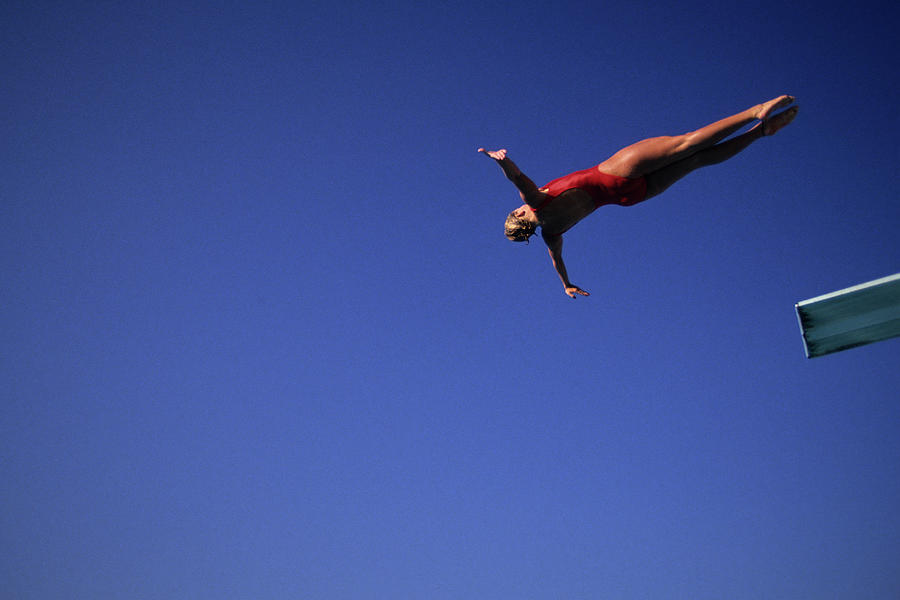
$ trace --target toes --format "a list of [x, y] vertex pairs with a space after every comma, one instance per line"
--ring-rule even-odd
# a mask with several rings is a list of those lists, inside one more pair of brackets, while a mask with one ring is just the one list
[[794, 119], [798, 112], [798, 107], [794, 106], [770, 118], [767, 118], [763, 123], [763, 134], [767, 136], [772, 135], [788, 124]]
[[776, 110], [783, 108], [791, 104], [795, 101], [795, 97], [788, 95], [782, 95], [763, 104], [761, 109], [757, 117], [760, 120], [765, 120]]
[[786, 96], [781, 97], [777, 103], [774, 108], [777, 109], [789, 106], [791, 104], [795, 101], [795, 97], [788, 95], [784, 95]]

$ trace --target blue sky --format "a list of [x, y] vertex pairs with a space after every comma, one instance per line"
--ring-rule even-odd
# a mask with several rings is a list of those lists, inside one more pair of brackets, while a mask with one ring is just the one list
[[[11, 598], [885, 598], [900, 595], [900, 402], [900, 341], [893, 340], [813, 360], [804, 358], [794, 302], [900, 271], [897, 138], [900, 133], [894, 5], [872, 1], [850, 5], [678, 3], [446, 3], [54, 3], [6, 3], [0, 11], [2, 88], [0, 184], [0, 390], [0, 545], [0, 579]], [[644, 136], [682, 133], [782, 93], [797, 95], [802, 110], [794, 124], [727, 163], [696, 172], [659, 197], [631, 208], [604, 207], [565, 236], [571, 280], [592, 293], [591, 298], [567, 299], [541, 244], [511, 244], [502, 237], [502, 220], [518, 201], [514, 189], [476, 147], [503, 147], [538, 184], [598, 162]]]

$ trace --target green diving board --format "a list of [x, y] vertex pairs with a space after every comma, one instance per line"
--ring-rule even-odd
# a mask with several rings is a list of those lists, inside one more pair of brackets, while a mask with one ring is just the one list
[[900, 335], [900, 273], [799, 302], [796, 309], [807, 357], [812, 358], [887, 339]]

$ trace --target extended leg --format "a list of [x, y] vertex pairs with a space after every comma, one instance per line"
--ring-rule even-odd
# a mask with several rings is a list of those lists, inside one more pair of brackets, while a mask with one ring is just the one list
[[654, 172], [713, 146], [755, 120], [764, 120], [775, 110], [793, 103], [794, 97], [784, 95], [703, 127], [695, 131], [676, 136], [665, 136], [646, 139], [624, 148], [600, 165], [600, 170], [609, 174], [627, 177], [638, 177]]
[[689, 173], [699, 168], [720, 163], [736, 155], [758, 139], [766, 135], [771, 135], [791, 122], [798, 112], [797, 107], [793, 107], [758, 124], [745, 133], [734, 138], [707, 148], [646, 175], [647, 189], [647, 198], [660, 194], [677, 181]]

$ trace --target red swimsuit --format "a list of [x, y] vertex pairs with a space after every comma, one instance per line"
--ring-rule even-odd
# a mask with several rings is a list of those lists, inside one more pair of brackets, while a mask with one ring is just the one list
[[589, 194], [594, 201], [596, 207], [611, 204], [617, 204], [623, 206], [631, 206], [644, 200], [646, 195], [646, 181], [644, 177], [634, 178], [629, 178], [612, 175], [601, 172], [596, 167], [578, 171], [552, 181], [540, 189], [549, 195], [537, 208], [531, 209], [538, 212], [556, 197], [568, 190], [577, 188], [583, 190]]

